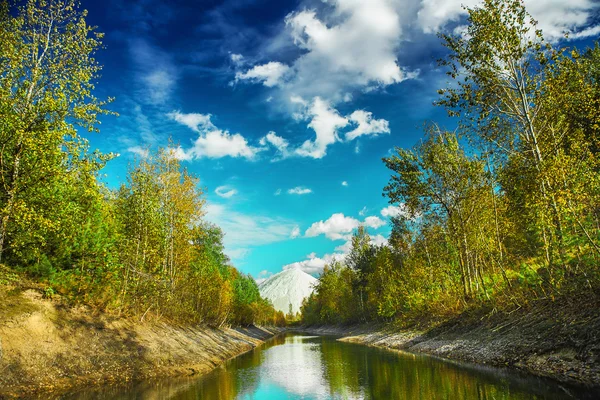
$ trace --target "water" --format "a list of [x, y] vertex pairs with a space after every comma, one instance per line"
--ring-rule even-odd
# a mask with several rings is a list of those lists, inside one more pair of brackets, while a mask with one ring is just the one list
[[503, 370], [459, 364], [440, 360], [429, 356], [384, 350], [360, 345], [338, 342], [334, 338], [293, 334], [288, 334], [273, 339], [261, 347], [232, 360], [204, 377], [139, 383], [126, 388], [106, 388], [75, 393], [60, 397], [65, 400], [134, 399], [212, 400], [289, 399], [480, 399], [570, 399], [575, 398], [600, 399], [600, 392], [593, 393], [569, 388], [550, 381]]

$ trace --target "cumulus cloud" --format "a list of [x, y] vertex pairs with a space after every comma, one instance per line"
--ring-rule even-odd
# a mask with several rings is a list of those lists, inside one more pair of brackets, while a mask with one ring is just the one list
[[[339, 240], [343, 239], [348, 240], [351, 236], [351, 234], [362, 222], [357, 219], [352, 217], [346, 216], [342, 213], [334, 213], [330, 218], [313, 223], [305, 232], [305, 237], [314, 237], [322, 234], [332, 240]], [[376, 216], [368, 216], [362, 223], [365, 226], [370, 228], [377, 229], [385, 225], [385, 222]]]
[[269, 145], [276, 149], [278, 156], [272, 159], [272, 161], [276, 161], [290, 156], [290, 153], [288, 149], [289, 145], [288, 141], [284, 138], [278, 136], [275, 132], [271, 131], [267, 135], [260, 139], [260, 145], [265, 146]]
[[362, 135], [373, 135], [390, 132], [388, 120], [382, 119], [372, 119], [372, 113], [362, 110], [357, 110], [345, 118], [327, 101], [319, 97], [314, 98], [310, 103], [297, 96], [292, 96], [290, 101], [300, 106], [300, 111], [294, 114], [294, 119], [308, 121], [307, 127], [315, 132], [314, 138], [307, 140], [294, 149], [285, 138], [279, 136], [274, 132], [270, 132], [260, 140], [260, 145], [273, 147], [277, 152], [277, 156], [271, 160], [276, 161], [293, 156], [308, 157], [318, 159], [323, 158], [327, 153], [327, 148], [336, 142], [341, 141], [339, 131], [350, 125], [356, 125], [355, 129], [346, 133], [346, 140], [353, 140]]
[[[432, 34], [442, 30], [450, 31], [463, 22], [466, 13], [462, 6], [472, 7], [481, 4], [481, 0], [323, 0], [321, 1], [301, 2], [302, 6], [285, 17], [285, 27], [279, 35], [272, 39], [273, 49], [282, 43], [292, 42], [287, 50], [295, 49], [298, 56], [285, 64], [274, 59], [248, 69], [237, 72], [237, 78], [266, 85], [276, 89], [274, 95], [281, 100], [275, 104], [287, 103], [293, 108], [291, 97], [309, 99], [320, 97], [334, 104], [351, 101], [358, 93], [371, 91], [418, 77], [419, 71], [410, 69], [406, 60], [401, 57], [404, 42], [418, 42], [424, 34]], [[539, 23], [547, 38], [554, 40], [562, 37], [564, 32], [570, 32], [570, 38], [582, 38], [597, 35], [600, 29], [594, 19], [600, 8], [598, 0], [524, 0], [527, 9]]]
[[381, 215], [384, 217], [398, 217], [406, 215], [406, 211], [404, 205], [402, 204], [399, 206], [395, 206], [391, 205], [386, 207], [381, 210]]
[[378, 229], [386, 224], [383, 220], [376, 216], [370, 216], [366, 218], [364, 222], [365, 226], [370, 227], [374, 229]]
[[322, 272], [325, 265], [330, 264], [335, 260], [342, 260], [346, 255], [339, 253], [330, 254], [326, 254], [321, 257], [317, 257], [314, 252], [307, 255], [305, 260], [300, 261], [285, 265], [281, 268], [284, 270], [290, 270], [288, 269], [298, 268], [307, 273], [312, 274], [318, 274]]
[[[344, 255], [344, 257], [345, 259], [345, 255], [349, 253], [352, 247], [352, 241], [353, 240], [349, 239], [342, 245], [338, 245], [340, 246], [335, 247], [335, 251]], [[343, 258], [341, 258], [340, 261], [343, 260]]]
[[384, 119], [372, 119], [372, 113], [362, 110], [356, 110], [349, 116], [349, 120], [358, 125], [355, 129], [346, 133], [345, 136], [346, 140], [352, 140], [360, 136], [367, 135], [375, 135], [383, 133], [390, 134], [389, 122]]
[[300, 186], [298, 186], [296, 187], [292, 188], [287, 191], [288, 194], [301, 195], [309, 194], [312, 193], [312, 189]]
[[384, 246], [388, 244], [388, 239], [383, 236], [384, 235], [379, 234], [378, 235], [372, 236], [370, 237], [370, 241], [372, 245], [379, 246]]
[[266, 64], [255, 66], [251, 69], [243, 73], [241, 72], [237, 72], [235, 77], [236, 81], [243, 80], [248, 80], [258, 82], [262, 82], [264, 86], [273, 87], [281, 84], [290, 71], [290, 67], [279, 62], [269, 62]]
[[325, 101], [318, 97], [313, 102], [307, 114], [311, 119], [308, 127], [314, 130], [316, 137], [312, 140], [305, 141], [295, 152], [301, 156], [310, 157], [319, 159], [325, 156], [327, 147], [339, 139], [337, 133], [338, 129], [342, 128], [348, 125], [348, 120], [340, 115], [337, 110], [333, 108]]
[[285, 19], [285, 30], [280, 38], [274, 39], [281, 42], [291, 38], [300, 55], [288, 65], [275, 60], [236, 74], [237, 81], [243, 77], [272, 87], [277, 86], [283, 98], [288, 101], [291, 95], [312, 99], [316, 97], [324, 98], [335, 103], [342, 101], [349, 102], [353, 97], [351, 91], [371, 89], [390, 85], [417, 76], [399, 65], [397, 54], [403, 36], [402, 25], [402, 16], [396, 0], [372, 0], [368, 1], [346, 0], [322, 1], [329, 6], [316, 9], [306, 9], [290, 13]]
[[348, 182], [346, 181], [342, 181], [341, 185], [345, 187], [349, 186], [348, 185]]
[[229, 198], [237, 194], [237, 190], [226, 185], [224, 185], [216, 188], [215, 193], [219, 196], [223, 198]]
[[190, 159], [206, 157], [211, 158], [219, 158], [228, 156], [233, 157], [240, 157], [248, 159], [253, 159], [261, 151], [265, 149], [262, 147], [254, 147], [248, 144], [248, 142], [243, 136], [238, 133], [232, 134], [228, 131], [217, 128], [211, 121], [211, 115], [194, 113], [187, 114], [175, 111], [166, 115], [171, 119], [191, 129], [199, 134], [192, 147], [186, 150], [179, 148], [178, 154], [180, 159]]
[[[317, 256], [314, 252], [307, 255], [305, 260], [300, 261], [289, 264], [283, 266], [282, 270], [286, 270], [294, 268], [298, 268], [310, 274], [319, 274], [323, 272], [325, 265], [329, 265], [336, 261], [343, 263], [345, 260], [352, 247], [351, 239], [348, 239], [344, 244], [336, 247], [334, 253], [327, 253], [320, 257]], [[370, 236], [370, 244], [377, 246], [384, 246], [388, 244], [388, 240], [382, 235], [379, 234], [374, 236]]]
[[211, 114], [189, 113], [182, 113], [178, 111], [174, 111], [166, 115], [171, 119], [187, 127], [196, 132], [201, 133], [204, 131], [217, 129], [211, 121]]
[[[587, 25], [592, 23], [593, 15], [600, 7], [600, 3], [594, 0], [573, 0], [567, 1], [545, 0], [524, 0], [525, 6], [528, 11], [538, 22], [538, 28], [542, 29], [545, 37], [551, 40], [560, 39], [566, 31], [573, 33], [572, 37], [577, 37], [577, 32], [584, 32], [590, 29]], [[471, 8], [480, 4], [482, 0], [422, 0], [422, 8], [418, 11], [417, 20], [422, 30], [427, 33], [434, 33], [443, 28], [450, 22], [457, 21], [467, 14], [462, 5]]]
[[372, 0], [368, 2], [352, 0], [337, 0], [330, 2], [333, 8], [322, 10], [320, 17], [315, 10], [306, 10], [289, 14], [285, 20], [288, 31], [297, 47], [305, 51], [293, 64], [296, 74], [290, 85], [297, 94], [306, 95], [311, 98], [317, 95], [328, 96], [337, 101], [343, 101], [350, 89], [372, 86], [385, 86], [407, 79], [407, 73], [399, 66], [396, 54], [402, 37], [401, 19], [392, 2], [388, 0]]
[[305, 232], [305, 236], [310, 237], [314, 237], [323, 234], [329, 239], [334, 240], [347, 239], [350, 233], [359, 226], [360, 222], [354, 218], [345, 216], [342, 212], [334, 214], [328, 219], [324, 221], [319, 221], [312, 224]]

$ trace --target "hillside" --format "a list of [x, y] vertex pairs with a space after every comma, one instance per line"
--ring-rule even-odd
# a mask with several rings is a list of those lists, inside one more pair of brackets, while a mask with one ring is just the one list
[[286, 270], [272, 276], [259, 285], [259, 290], [262, 297], [271, 300], [276, 310], [282, 311], [287, 314], [291, 303], [293, 313], [299, 312], [303, 300], [311, 294], [314, 289], [314, 285], [317, 281], [317, 279], [297, 268]]

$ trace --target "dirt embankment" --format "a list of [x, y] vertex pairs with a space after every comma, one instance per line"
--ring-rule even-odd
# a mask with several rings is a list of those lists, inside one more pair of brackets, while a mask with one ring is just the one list
[[340, 340], [375, 346], [425, 353], [445, 358], [503, 367], [517, 368], [539, 376], [549, 377], [564, 382], [593, 387], [600, 387], [600, 302], [595, 298], [581, 298], [571, 302], [541, 302], [528, 309], [522, 309], [507, 313], [486, 314], [481, 312], [457, 317], [433, 327], [421, 329], [401, 329], [390, 326], [314, 327], [302, 329], [314, 334], [328, 334], [344, 336]]
[[281, 331], [277, 328], [215, 329], [204, 327], [187, 327], [147, 322], [143, 323], [121, 318], [112, 318], [105, 315], [93, 316], [84, 308], [71, 308], [63, 306], [58, 302], [43, 299], [38, 291], [28, 290], [21, 293], [1, 296], [0, 301], [0, 398], [11, 398], [42, 391], [61, 391], [67, 388], [93, 384], [126, 382], [132, 380], [206, 373], [228, 359], [250, 350]]

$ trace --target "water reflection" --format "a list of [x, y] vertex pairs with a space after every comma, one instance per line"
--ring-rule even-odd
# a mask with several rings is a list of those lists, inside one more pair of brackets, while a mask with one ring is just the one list
[[173, 380], [141, 383], [126, 389], [109, 388], [99, 391], [88, 391], [61, 397], [74, 400], [125, 399], [223, 400], [238, 399], [433, 399], [545, 399], [600, 398], [600, 392], [588, 392], [564, 387], [548, 381], [493, 369], [468, 366], [443, 361], [430, 357], [389, 351], [340, 342], [332, 338], [296, 335], [289, 335], [276, 337], [266, 345], [233, 360], [202, 378]]

